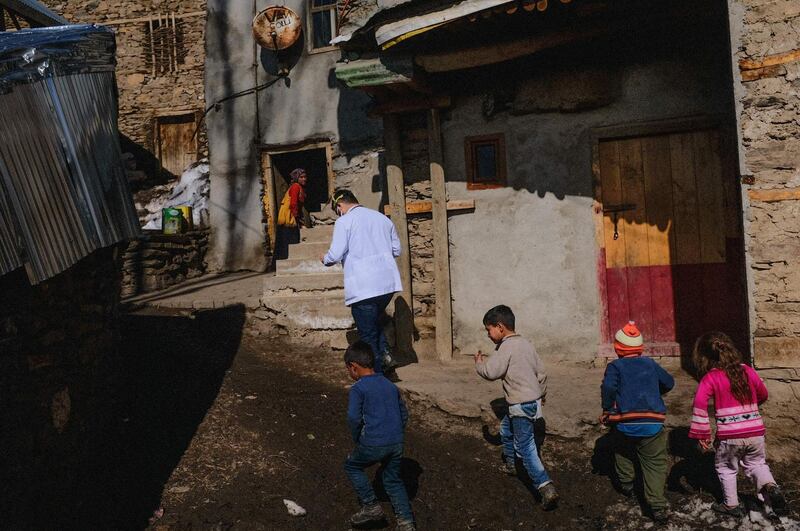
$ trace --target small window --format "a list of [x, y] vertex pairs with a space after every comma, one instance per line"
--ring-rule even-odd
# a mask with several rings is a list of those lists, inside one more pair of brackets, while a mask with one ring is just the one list
[[144, 47], [146, 68], [154, 76], [178, 72], [181, 65], [185, 64], [186, 53], [184, 48], [183, 29], [181, 21], [169, 15], [151, 17], [144, 25], [145, 38]]
[[329, 42], [338, 34], [337, 19], [337, 4], [336, 0], [309, 0], [310, 4], [309, 31], [310, 50], [321, 50], [335, 48]]
[[505, 144], [503, 133], [490, 135], [470, 137], [465, 138], [465, 148], [467, 179], [467, 189], [480, 189], [493, 188], [505, 186], [506, 179]]

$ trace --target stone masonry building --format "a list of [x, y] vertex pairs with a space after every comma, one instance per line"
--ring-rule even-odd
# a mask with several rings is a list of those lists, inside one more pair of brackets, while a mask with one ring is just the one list
[[145, 190], [153, 185], [169, 182], [182, 173], [186, 166], [206, 155], [205, 129], [201, 126], [195, 135], [205, 106], [203, 82], [205, 57], [204, 46], [206, 4], [205, 0], [184, 0], [168, 2], [163, 0], [136, 1], [70, 0], [46, 0], [45, 4], [72, 23], [96, 23], [114, 29], [117, 41], [117, 77], [119, 92], [119, 123], [122, 150], [134, 156], [128, 161], [129, 177], [135, 190]]

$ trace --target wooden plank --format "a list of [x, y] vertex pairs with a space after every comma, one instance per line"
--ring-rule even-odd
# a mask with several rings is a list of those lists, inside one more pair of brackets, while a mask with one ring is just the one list
[[602, 346], [612, 340], [609, 325], [606, 267], [605, 245], [603, 233], [604, 229], [603, 225], [604, 221], [602, 193], [602, 181], [600, 163], [599, 142], [594, 142], [592, 148], [593, 203], [593, 217], [595, 232], [595, 239], [597, 247], [596, 274], [598, 285], [600, 308], [599, 317], [600, 327], [599, 342]]
[[414, 324], [411, 285], [411, 263], [407, 220], [406, 215], [406, 202], [402, 163], [402, 147], [400, 137], [399, 121], [397, 115], [386, 115], [384, 119], [384, 134], [389, 202], [397, 214], [392, 217], [401, 245], [401, 256], [397, 259], [403, 290], [394, 298], [394, 313], [397, 353], [403, 358], [415, 360], [415, 356], [413, 344], [414, 336]]
[[800, 187], [795, 187], [793, 188], [769, 189], [752, 189], [748, 190], [748, 195], [751, 201], [764, 202], [775, 202], [791, 200], [800, 200]]
[[267, 220], [268, 249], [271, 257], [275, 256], [277, 213], [277, 206], [273, 181], [271, 162], [271, 155], [266, 151], [261, 151], [261, 175], [263, 187], [262, 203], [263, 205], [264, 219]]
[[441, 95], [437, 96], [432, 96], [428, 97], [396, 99], [383, 103], [379, 103], [370, 109], [369, 114], [372, 116], [380, 116], [388, 114], [394, 114], [405, 113], [436, 108], [448, 108], [451, 104], [451, 99], [449, 95]]
[[725, 262], [725, 239], [724, 192], [722, 186], [722, 170], [720, 158], [718, 135], [716, 131], [708, 130], [691, 133], [696, 177], [701, 261], [705, 263], [718, 263]]
[[647, 238], [647, 217], [645, 200], [644, 177], [642, 166], [641, 141], [637, 138], [618, 141], [619, 157], [620, 181], [622, 196], [622, 203], [635, 206], [635, 209], [618, 213], [621, 223], [625, 223], [625, 251], [627, 267], [641, 267], [650, 265]]
[[641, 139], [645, 194], [648, 249], [650, 266], [661, 266], [671, 264], [675, 251], [675, 240], [673, 232], [673, 222], [672, 185], [669, 140], [666, 135], [645, 137]]
[[[406, 203], [406, 214], [413, 214], [428, 213], [432, 212], [433, 204], [431, 201], [413, 201]], [[469, 199], [467, 200], [448, 200], [446, 204], [447, 208], [447, 211], [470, 210], [475, 208], [475, 199]], [[392, 204], [387, 204], [384, 208], [385, 215], [391, 216], [393, 212]]]
[[747, 59], [743, 59], [739, 61], [739, 66], [741, 70], [750, 70], [785, 64], [796, 61], [800, 61], [800, 49], [793, 50], [781, 53], [769, 55], [759, 61], [755, 61]]
[[[628, 285], [624, 238], [625, 224], [621, 219], [618, 223], [619, 237], [615, 241], [613, 237], [614, 232], [613, 213], [603, 213], [603, 228], [605, 252], [607, 309], [608, 323], [606, 328], [611, 336], [630, 319], [630, 309], [628, 305]], [[622, 204], [623, 198], [620, 182], [619, 153], [618, 143], [613, 141], [599, 142], [598, 150], [603, 207]]]
[[448, 225], [446, 187], [443, 165], [442, 138], [439, 109], [431, 109], [428, 114], [428, 143], [430, 176], [432, 195], [432, 208], [434, 259], [435, 313], [436, 327], [435, 331], [436, 351], [440, 361], [450, 361], [453, 356], [452, 313]]
[[699, 264], [701, 259], [698, 220], [697, 190], [694, 169], [692, 140], [690, 134], [673, 134], [669, 136], [672, 177], [673, 214], [676, 249], [674, 264]]
[[[616, 142], [600, 142], [599, 151], [603, 208], [612, 205], [622, 204], [622, 195], [620, 184], [619, 156]], [[613, 239], [614, 229], [613, 214], [605, 212], [603, 221], [604, 231], [604, 245], [606, 252], [606, 263], [608, 268], [626, 267], [625, 256], [624, 223], [620, 220], [617, 225], [619, 233], [618, 240]]]
[[751, 70], [741, 70], [741, 78], [743, 82], [748, 82], [760, 79], [776, 77], [786, 74], [786, 68], [782, 65], [775, 65]]

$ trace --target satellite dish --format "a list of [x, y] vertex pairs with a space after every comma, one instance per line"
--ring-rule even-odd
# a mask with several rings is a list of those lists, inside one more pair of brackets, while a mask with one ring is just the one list
[[261, 47], [274, 51], [283, 50], [292, 46], [299, 39], [302, 29], [301, 19], [293, 10], [282, 6], [270, 6], [258, 13], [252, 23], [254, 37]]

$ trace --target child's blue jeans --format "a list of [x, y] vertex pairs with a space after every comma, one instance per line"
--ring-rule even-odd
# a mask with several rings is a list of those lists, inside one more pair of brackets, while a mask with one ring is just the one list
[[551, 481], [538, 454], [534, 434], [534, 421], [537, 411], [537, 403], [533, 401], [509, 406], [509, 412], [502, 418], [500, 426], [500, 434], [503, 446], [503, 452], [506, 462], [513, 465], [516, 455], [520, 457], [534, 485], [538, 489], [551, 482]]
[[347, 458], [344, 467], [346, 473], [353, 486], [362, 505], [368, 505], [377, 503], [377, 499], [365, 469], [374, 464], [379, 463], [383, 464], [382, 483], [398, 519], [413, 521], [413, 516], [404, 483], [401, 478], [401, 465], [403, 453], [403, 443], [387, 446], [367, 446], [357, 445]]

